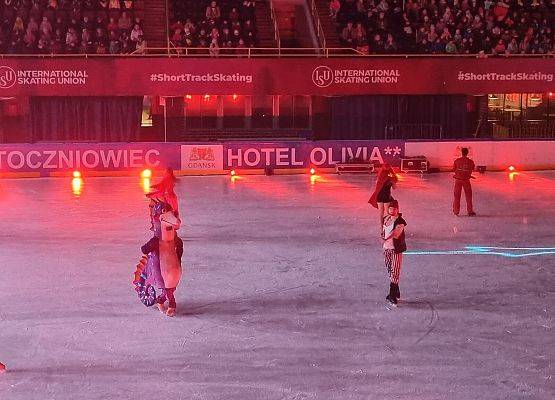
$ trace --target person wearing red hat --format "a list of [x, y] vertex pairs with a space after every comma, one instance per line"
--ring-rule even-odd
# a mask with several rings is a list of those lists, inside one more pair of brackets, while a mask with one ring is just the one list
[[397, 200], [392, 200], [389, 204], [388, 211], [388, 215], [383, 218], [382, 236], [385, 266], [388, 272], [390, 280], [390, 291], [386, 298], [392, 305], [396, 305], [400, 297], [399, 281], [403, 257], [403, 253], [407, 248], [405, 240], [405, 227], [407, 224], [399, 210], [399, 205]]

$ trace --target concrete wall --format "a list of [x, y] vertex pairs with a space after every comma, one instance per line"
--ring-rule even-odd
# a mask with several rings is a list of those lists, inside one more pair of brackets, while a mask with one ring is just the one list
[[443, 170], [452, 170], [453, 159], [460, 156], [460, 147], [468, 147], [470, 151], [469, 156], [474, 160], [476, 165], [485, 165], [488, 170], [505, 170], [509, 165], [513, 165], [520, 170], [549, 169], [555, 169], [555, 140], [547, 141], [480, 141], [406, 142], [405, 152], [407, 156], [425, 155], [429, 161], [432, 168], [439, 168]]

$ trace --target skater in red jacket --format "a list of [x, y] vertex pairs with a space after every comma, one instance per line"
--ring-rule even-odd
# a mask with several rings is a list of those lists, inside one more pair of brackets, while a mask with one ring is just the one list
[[453, 166], [455, 183], [454, 188], [453, 213], [458, 216], [460, 209], [460, 201], [462, 189], [464, 189], [468, 215], [471, 216], [475, 216], [476, 214], [473, 209], [472, 188], [470, 182], [475, 166], [474, 162], [468, 156], [468, 148], [461, 148], [462, 157], [456, 159]]

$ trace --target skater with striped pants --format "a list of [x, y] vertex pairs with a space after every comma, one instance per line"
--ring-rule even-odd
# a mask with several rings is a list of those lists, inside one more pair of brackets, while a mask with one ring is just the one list
[[397, 304], [400, 297], [399, 282], [400, 275], [403, 257], [403, 252], [407, 250], [405, 239], [405, 230], [406, 222], [399, 211], [398, 200], [394, 200], [389, 203], [388, 211], [388, 215], [383, 218], [382, 236], [385, 266], [388, 272], [390, 280], [390, 290], [386, 300], [393, 305]]

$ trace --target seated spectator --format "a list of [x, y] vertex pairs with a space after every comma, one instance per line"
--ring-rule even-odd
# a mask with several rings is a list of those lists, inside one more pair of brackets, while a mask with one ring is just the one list
[[21, 17], [17, 17], [14, 23], [12, 30], [12, 36], [13, 34], [20, 35], [24, 35], [25, 29], [23, 21]]
[[53, 29], [47, 17], [43, 17], [42, 21], [39, 27], [39, 32], [43, 35], [49, 40], [52, 35]]
[[448, 54], [455, 54], [459, 51], [457, 51], [457, 47], [454, 41], [452, 40], [451, 40], [446, 44], [445, 48], [445, 52]]
[[216, 21], [220, 19], [221, 15], [221, 12], [219, 6], [218, 6], [216, 1], [212, 1], [210, 5], [206, 8], [206, 11], [205, 15], [208, 21], [209, 20]]
[[130, 31], [132, 27], [132, 22], [131, 17], [124, 10], [118, 20], [118, 26], [120, 30], [125, 31]]
[[118, 54], [122, 52], [122, 47], [120, 42], [118, 38], [116, 37], [114, 37], [110, 39], [109, 46], [109, 53], [112, 54]]
[[116, 21], [114, 17], [110, 17], [109, 22], [107, 26], [108, 31], [118, 31], [119, 27], [117, 22]]
[[229, 20], [233, 22], [238, 21], [239, 21], [240, 17], [240, 15], [237, 9], [238, 8], [233, 7], [230, 12], [229, 15]]
[[120, 0], [109, 0], [109, 9], [112, 10], [119, 10], [121, 9], [121, 5]]
[[128, 10], [132, 10], [134, 8], [134, 4], [133, 0], [123, 0], [123, 9]]
[[130, 40], [133, 42], [137, 42], [137, 43], [141, 41], [143, 36], [143, 32], [141, 28], [138, 24], [135, 24], [133, 29], [130, 34]]
[[349, 45], [353, 45], [354, 39], [354, 33], [353, 24], [352, 22], [348, 22], [346, 26], [343, 30], [341, 34], [341, 38], [345, 43]]

